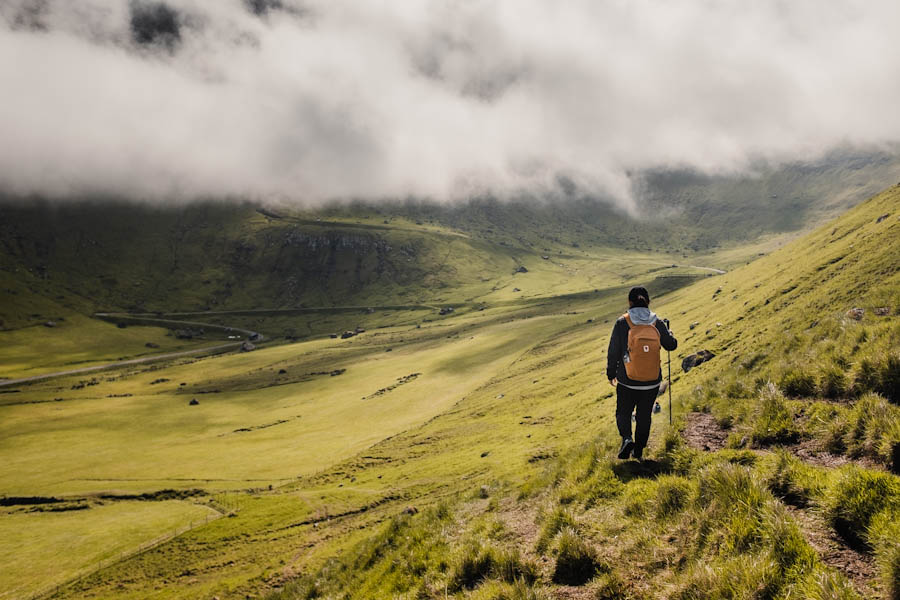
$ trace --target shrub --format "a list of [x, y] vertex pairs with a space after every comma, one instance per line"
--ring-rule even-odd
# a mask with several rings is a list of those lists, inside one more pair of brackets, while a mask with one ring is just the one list
[[582, 585], [589, 581], [600, 570], [601, 565], [598, 561], [594, 549], [582, 540], [574, 529], [567, 527], [561, 531], [556, 540], [556, 546], [557, 556], [552, 579], [555, 583], [567, 585]]
[[827, 514], [834, 528], [848, 541], [859, 546], [867, 545], [866, 533], [874, 516], [882, 510], [894, 510], [900, 513], [900, 478], [886, 473], [867, 470], [853, 466], [844, 469], [842, 475], [833, 487], [827, 501]]
[[783, 398], [773, 386], [767, 386], [760, 392], [760, 407], [755, 419], [751, 435], [754, 442], [763, 445], [775, 443], [790, 443], [797, 440], [799, 433], [794, 423], [793, 415]]

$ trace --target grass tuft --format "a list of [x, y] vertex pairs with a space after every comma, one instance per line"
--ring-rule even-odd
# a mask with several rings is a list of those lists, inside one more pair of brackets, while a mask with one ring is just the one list
[[760, 445], [795, 442], [799, 436], [799, 432], [794, 421], [794, 416], [784, 399], [773, 384], [763, 387], [760, 393], [760, 407], [753, 424], [752, 437], [753, 441]]
[[583, 540], [573, 528], [567, 527], [560, 532], [556, 539], [556, 561], [552, 578], [555, 583], [567, 585], [583, 585], [593, 578], [599, 570], [610, 570], [607, 566], [598, 562], [595, 550]]
[[831, 490], [827, 499], [827, 515], [835, 529], [849, 542], [857, 546], [870, 547], [867, 538], [868, 529], [874, 518], [881, 510], [900, 512], [900, 478], [886, 473], [868, 470], [853, 466], [847, 466]]

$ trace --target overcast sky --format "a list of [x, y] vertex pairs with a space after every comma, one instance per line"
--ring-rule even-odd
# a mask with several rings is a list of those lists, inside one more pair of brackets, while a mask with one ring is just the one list
[[542, 0], [308, 0], [166, 0], [0, 0], [0, 189], [61, 197], [98, 193], [146, 199], [244, 197], [314, 203], [329, 199], [419, 197], [446, 200], [482, 193], [554, 195], [564, 177], [583, 191], [629, 201], [629, 174], [648, 168], [686, 166], [713, 173], [745, 169], [751, 160], [809, 160], [839, 144], [876, 145], [900, 141], [900, 3], [896, 0]]

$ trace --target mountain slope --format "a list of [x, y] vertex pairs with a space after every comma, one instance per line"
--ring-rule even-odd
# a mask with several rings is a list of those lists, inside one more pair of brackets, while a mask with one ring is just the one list
[[[654, 424], [654, 458], [642, 464], [609, 460], [618, 445], [610, 421], [599, 427], [600, 435], [584, 446], [564, 453], [543, 476], [526, 476], [517, 494], [500, 482], [422, 515], [396, 517], [375, 537], [363, 541], [271, 598], [441, 597], [446, 593], [482, 598], [722, 598], [726, 597], [821, 598], [896, 597], [900, 592], [900, 478], [885, 471], [894, 468], [900, 440], [900, 397], [896, 386], [900, 348], [900, 186], [893, 187], [812, 234], [748, 266], [672, 293], [659, 307], [683, 338], [676, 359], [703, 347], [718, 356], [674, 380], [677, 427], [667, 433], [664, 420]], [[712, 411], [718, 428], [724, 426], [728, 449], [708, 438], [705, 450], [692, 448], [680, 432], [696, 421], [691, 409]], [[575, 389], [599, 390], [595, 372], [575, 371], [573, 357], [558, 347]], [[550, 407], [559, 394], [547, 389], [542, 400]], [[390, 568], [399, 562], [414, 565], [413, 570]], [[607, 399], [600, 410], [612, 409]]]

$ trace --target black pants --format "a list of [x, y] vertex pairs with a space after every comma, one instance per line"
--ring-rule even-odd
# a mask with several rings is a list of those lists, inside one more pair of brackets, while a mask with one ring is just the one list
[[[620, 384], [616, 387], [617, 395], [616, 420], [619, 432], [621, 437], [633, 439], [636, 449], [642, 449], [647, 446], [650, 430], [653, 406], [659, 390], [658, 386], [648, 390], [636, 390], [628, 388]], [[632, 438], [631, 416], [636, 407], [636, 425], [634, 435]]]

